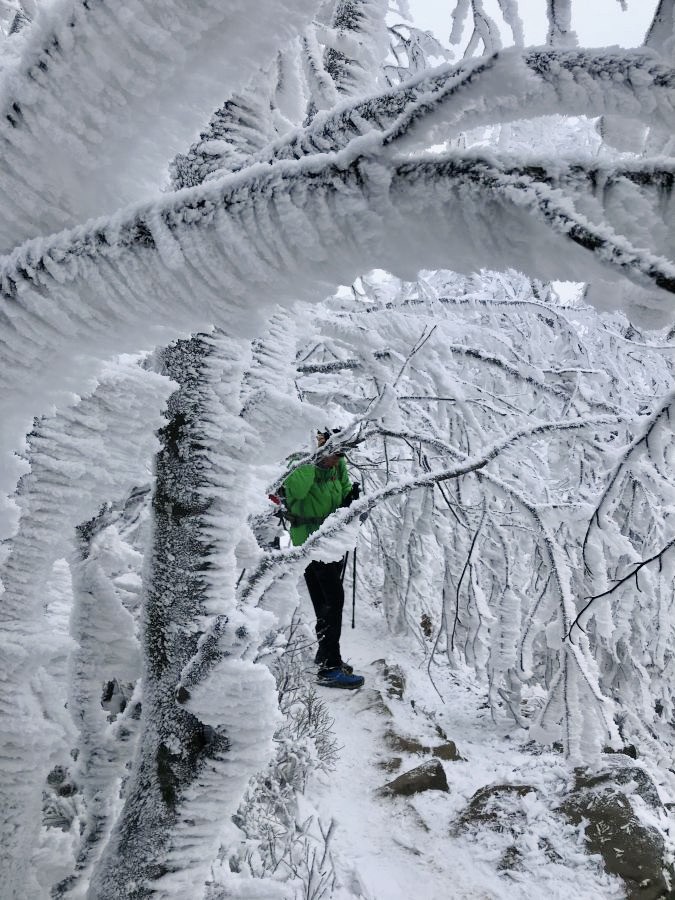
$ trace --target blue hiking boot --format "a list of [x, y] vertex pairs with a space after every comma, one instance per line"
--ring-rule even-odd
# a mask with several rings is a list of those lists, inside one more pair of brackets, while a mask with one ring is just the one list
[[[340, 662], [340, 667], [342, 671], [349, 675], [353, 674], [354, 669], [351, 665], [343, 661]], [[318, 666], [321, 670], [321, 663], [317, 653], [314, 659], [314, 664]]]
[[365, 680], [362, 676], [347, 673], [344, 668], [337, 668], [320, 670], [317, 680], [319, 684], [328, 687], [347, 689], [354, 689], [359, 688], [364, 684]]

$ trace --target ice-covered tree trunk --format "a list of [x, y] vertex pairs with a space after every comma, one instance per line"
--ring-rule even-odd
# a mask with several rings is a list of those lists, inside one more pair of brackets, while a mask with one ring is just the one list
[[169, 402], [170, 423], [160, 434], [163, 446], [156, 463], [156, 485], [152, 504], [153, 535], [144, 574], [142, 710], [141, 735], [134, 770], [125, 789], [125, 805], [113, 835], [92, 878], [89, 896], [98, 900], [121, 897], [199, 897], [223, 837], [249, 778], [270, 759], [276, 716], [275, 682], [267, 668], [254, 662], [259, 644], [275, 617], [236, 603], [236, 547], [246, 520], [249, 467], [255, 465], [254, 434], [241, 417], [239, 392], [246, 354], [238, 343], [219, 335], [202, 335], [172, 345], [162, 354], [165, 373], [182, 385]]
[[144, 897], [154, 894], [153, 882], [165, 874], [170, 835], [178, 819], [180, 806], [186, 791], [208, 760], [221, 757], [229, 745], [226, 735], [206, 727], [182, 705], [176, 691], [184, 667], [196, 651], [200, 633], [199, 622], [206, 613], [206, 586], [203, 574], [207, 541], [204, 518], [210, 503], [204, 492], [203, 462], [197, 453], [205, 438], [199, 431], [200, 397], [198, 383], [207, 346], [198, 338], [171, 345], [163, 354], [165, 372], [182, 386], [169, 400], [170, 423], [161, 431], [162, 448], [156, 459], [156, 485], [153, 500], [154, 532], [146, 572], [143, 624], [143, 650], [144, 658], [142, 732], [140, 757], [126, 793], [125, 809], [116, 835], [93, 882], [90, 896], [99, 898]]

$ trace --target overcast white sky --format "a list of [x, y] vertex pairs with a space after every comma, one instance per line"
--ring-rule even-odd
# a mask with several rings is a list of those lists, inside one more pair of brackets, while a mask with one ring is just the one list
[[[622, 12], [619, 0], [577, 0], [572, 3], [573, 15], [573, 26], [577, 32], [581, 46], [594, 47], [617, 44], [628, 47], [641, 45], [657, 5], [657, 0], [628, 0], [626, 12]], [[450, 29], [450, 16], [455, 0], [410, 0], [410, 6], [418, 26], [432, 31], [446, 45]], [[544, 43], [546, 30], [546, 0], [517, 0], [524, 24], [527, 45]], [[496, 0], [486, 0], [486, 8], [501, 23]], [[504, 43], [511, 44], [511, 36], [507, 30]]]

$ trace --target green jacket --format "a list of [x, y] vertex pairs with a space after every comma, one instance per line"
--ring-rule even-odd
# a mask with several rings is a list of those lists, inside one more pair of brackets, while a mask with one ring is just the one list
[[289, 515], [291, 540], [294, 547], [303, 544], [311, 533], [317, 530], [325, 519], [333, 512], [340, 507], [352, 488], [344, 459], [342, 457], [336, 466], [331, 468], [324, 468], [309, 464], [300, 466], [284, 480], [284, 492], [286, 507]]

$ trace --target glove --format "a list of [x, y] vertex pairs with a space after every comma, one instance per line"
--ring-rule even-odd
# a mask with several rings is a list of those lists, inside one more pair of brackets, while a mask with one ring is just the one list
[[352, 483], [352, 487], [349, 496], [348, 494], [350, 503], [358, 500], [360, 495], [361, 489], [359, 484], [355, 482], [356, 483]]
[[347, 507], [351, 505], [351, 503], [358, 499], [360, 495], [360, 485], [357, 483], [352, 483], [352, 487], [350, 491], [343, 500], [342, 505], [343, 507]]

